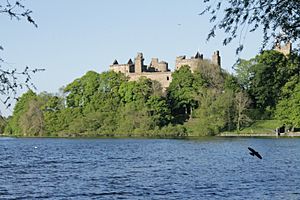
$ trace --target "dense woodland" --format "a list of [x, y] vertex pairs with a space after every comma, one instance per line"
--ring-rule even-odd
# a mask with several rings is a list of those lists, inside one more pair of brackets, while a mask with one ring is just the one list
[[286, 57], [282, 54], [273, 50], [266, 51], [249, 60], [239, 60], [234, 67], [235, 73], [231, 74], [205, 63], [199, 67], [199, 71], [192, 73], [187, 65], [172, 73], [173, 79], [167, 91], [163, 92], [159, 83], [142, 77], [137, 81], [129, 81], [123, 73], [107, 72], [99, 73], [91, 71], [64, 87], [60, 94], [50, 94], [45, 92], [37, 94], [31, 90], [21, 96], [16, 104], [12, 116], [6, 119], [0, 118], [0, 130], [2, 134], [20, 136], [58, 136], [62, 137], [75, 136], [122, 136], [173, 137], [215, 135], [225, 131], [233, 131], [237, 132], [250, 125], [257, 120], [268, 119], [277, 119], [291, 127], [300, 127], [300, 85], [299, 81], [300, 57], [295, 53]]

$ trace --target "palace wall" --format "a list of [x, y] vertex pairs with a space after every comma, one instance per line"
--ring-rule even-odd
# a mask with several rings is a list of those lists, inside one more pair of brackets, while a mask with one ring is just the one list
[[165, 91], [167, 87], [169, 87], [170, 84], [172, 80], [172, 72], [168, 71], [170, 72], [145, 72], [140, 74], [132, 73], [131, 74], [127, 74], [130, 79], [130, 81], [137, 81], [140, 77], [144, 77], [148, 78], [152, 80], [156, 80], [156, 81], [160, 82], [163, 89]]
[[[155, 80], [161, 83], [164, 92], [170, 84], [172, 80], [172, 72], [168, 68], [168, 63], [164, 61], [159, 61], [158, 58], [152, 58], [151, 62], [150, 62], [149, 66], [144, 65], [144, 58], [142, 53], [138, 53], [133, 62], [130, 58], [127, 64], [119, 64], [116, 59], [109, 68], [113, 71], [118, 73], [119, 72], [123, 73], [130, 78], [131, 81], [135, 81], [139, 79], [139, 78], [143, 76], [152, 80]], [[205, 68], [216, 67], [220, 69], [221, 59], [219, 55], [219, 51], [215, 51], [213, 55], [211, 60], [203, 59], [203, 55], [197, 52], [195, 56], [187, 59], [186, 56], [180, 56], [176, 58], [175, 66], [175, 70], [177, 70], [181, 67], [185, 65], [190, 66], [191, 71], [194, 72], [197, 70], [204, 71], [211, 70]]]

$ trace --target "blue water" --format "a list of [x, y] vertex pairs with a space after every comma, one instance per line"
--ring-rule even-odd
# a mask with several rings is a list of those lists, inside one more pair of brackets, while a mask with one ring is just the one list
[[[137, 199], [300, 199], [300, 139], [292, 139], [216, 138], [192, 140], [144, 139], [22, 139], [0, 138], [0, 199], [128, 199], [132, 200]], [[262, 160], [249, 155], [247, 146], [253, 147], [263, 156]]]

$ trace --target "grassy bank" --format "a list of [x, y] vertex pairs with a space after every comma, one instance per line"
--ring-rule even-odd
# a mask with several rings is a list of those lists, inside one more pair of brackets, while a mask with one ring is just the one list
[[266, 134], [270, 134], [275, 133], [276, 128], [277, 128], [283, 125], [283, 123], [278, 120], [258, 120], [249, 127], [246, 128], [240, 131], [240, 133], [247, 134], [251, 133], [252, 135], [253, 133], [260, 134], [264, 133]]
[[235, 135], [248, 136], [246, 135], [253, 136], [276, 136], [276, 132], [275, 131], [278, 127], [282, 126], [282, 122], [278, 120], [260, 120], [256, 121], [250, 126], [243, 129], [238, 132], [237, 131], [229, 132], [224, 132], [220, 135]]

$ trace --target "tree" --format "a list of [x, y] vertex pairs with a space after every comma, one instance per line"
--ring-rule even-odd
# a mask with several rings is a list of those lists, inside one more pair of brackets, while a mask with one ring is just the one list
[[75, 80], [71, 83], [66, 86], [64, 90], [65, 93], [67, 94], [66, 101], [67, 106], [71, 108], [78, 107], [83, 107], [87, 105], [90, 101], [93, 95], [95, 95], [98, 91], [99, 90], [105, 90], [105, 88], [100, 88], [100, 78], [99, 74], [93, 71], [89, 71], [83, 76], [82, 77]]
[[43, 136], [44, 130], [45, 130], [44, 125], [44, 117], [41, 108], [43, 102], [38, 98], [34, 98], [28, 102], [28, 107], [26, 111], [20, 117], [18, 124], [21, 130], [23, 136]]
[[138, 102], [145, 103], [147, 100], [154, 92], [157, 93], [156, 89], [157, 88], [153, 86], [154, 84], [156, 85], [157, 83], [145, 77], [142, 77], [137, 80], [138, 81], [123, 82], [120, 87], [119, 89], [119, 93], [121, 97], [122, 102], [127, 102], [125, 103], [134, 102]]
[[246, 113], [247, 109], [248, 108], [250, 104], [250, 100], [247, 95], [247, 94], [241, 91], [237, 93], [236, 93], [234, 101], [235, 105], [236, 115], [236, 130], [239, 132], [241, 129], [242, 125], [246, 124], [250, 122], [251, 122], [251, 120]]
[[[211, 16], [210, 21], [213, 25], [208, 35], [208, 39], [215, 37], [217, 29], [223, 30], [227, 35], [223, 42], [225, 46], [239, 35], [242, 39], [248, 32], [253, 32], [259, 29], [263, 29], [263, 37], [262, 50], [271, 39], [274, 45], [276, 41], [287, 41], [292, 40], [296, 41], [300, 35], [300, 4], [299, 0], [246, 0], [242, 1], [238, 0], [231, 0], [225, 1], [219, 0], [215, 1], [211, 0], [203, 0], [208, 5], [200, 15], [207, 13]], [[240, 44], [236, 51], [238, 54], [243, 48], [243, 44]]]
[[195, 124], [193, 128], [194, 135], [215, 135], [222, 131], [230, 129], [230, 131], [233, 127], [233, 120], [235, 112], [233, 108], [233, 92], [229, 90], [219, 93], [219, 91], [215, 89], [207, 89], [204, 94], [201, 98], [199, 107], [194, 111], [194, 116], [193, 121], [194, 119]]
[[142, 76], [138, 81], [123, 82], [119, 88], [119, 92], [121, 99], [122, 104], [119, 108], [119, 113], [118, 128], [117, 132], [130, 134], [134, 133], [143, 135], [148, 134], [150, 130], [158, 129], [166, 125], [170, 122], [171, 118], [171, 113], [166, 100], [162, 95], [162, 89], [158, 82], [148, 79]]
[[[122, 73], [108, 72], [104, 72], [100, 74], [90, 71], [83, 76], [75, 80], [66, 86], [64, 90], [66, 97], [66, 101], [67, 109], [71, 112], [76, 111], [76, 117], [72, 117], [67, 114], [64, 118], [68, 120], [66, 129], [74, 134], [80, 133], [81, 134], [107, 134], [111, 135], [117, 127], [117, 123], [119, 111], [119, 107], [121, 106], [121, 96], [119, 93], [120, 88], [127, 83], [127, 79]], [[61, 113], [62, 115], [65, 108]], [[68, 112], [64, 114], [70, 113]]]
[[250, 87], [250, 81], [252, 77], [251, 71], [251, 67], [255, 64], [255, 59], [246, 60], [242, 59], [239, 59], [235, 64], [233, 67], [234, 71], [235, 69], [235, 73], [237, 80], [237, 81], [244, 90], [248, 90]]
[[146, 107], [142, 104], [139, 102], [130, 102], [119, 108], [118, 124], [118, 128], [116, 132], [121, 135], [132, 135], [135, 133], [139, 135], [146, 135], [147, 132], [153, 128], [153, 124]]
[[[252, 109], [250, 113], [253, 119], [259, 119], [272, 118], [276, 108], [277, 117], [279, 116], [278, 112], [284, 112], [282, 108], [287, 105], [285, 101], [290, 98], [296, 85], [299, 83], [300, 57], [295, 53], [286, 56], [276, 51], [272, 50], [270, 51], [265, 51], [261, 54], [249, 60], [241, 60], [235, 65], [236, 75], [237, 79], [243, 90], [251, 100], [251, 107]], [[280, 102], [280, 109], [278, 106], [278, 102]]]
[[251, 82], [251, 86], [249, 91], [251, 96], [254, 97], [254, 102], [259, 109], [263, 110], [270, 106], [271, 110], [275, 106], [280, 94], [278, 92], [282, 86], [278, 80], [286, 77], [282, 77], [281, 74], [277, 73], [279, 69], [286, 67], [286, 60], [283, 54], [273, 51], [268, 51], [256, 57], [256, 63], [252, 67], [251, 71], [252, 75], [250, 82]]
[[[182, 66], [179, 70], [175, 71], [172, 75], [173, 78], [167, 91], [168, 93], [168, 98], [170, 105], [171, 105], [173, 114], [178, 115], [189, 115], [193, 112], [192, 111], [197, 105], [196, 97], [202, 83], [197, 82], [200, 80], [202, 80], [200, 76], [197, 77], [200, 79], [195, 79], [194, 75], [193, 74], [190, 70], [189, 66]], [[197, 75], [199, 75], [198, 72]]]
[[7, 120], [2, 116], [0, 114], [0, 135], [4, 133], [5, 128], [7, 124]]
[[224, 73], [225, 78], [224, 83], [223, 90], [230, 90], [234, 92], [236, 92], [240, 90], [241, 90], [241, 85], [237, 82], [239, 82], [237, 77], [232, 74], [226, 73]]
[[37, 96], [32, 90], [29, 90], [29, 91], [23, 94], [19, 99], [14, 108], [13, 115], [12, 119], [11, 117], [5, 131], [6, 134], [11, 134], [20, 135], [24, 133], [23, 131], [23, 127], [21, 125], [21, 119], [26, 113], [29, 110], [32, 103], [32, 101], [36, 100]]
[[64, 126], [62, 125], [63, 121], [61, 117], [62, 116], [62, 112], [65, 108], [64, 102], [64, 98], [59, 96], [44, 92], [38, 95], [39, 99], [43, 102], [41, 109], [43, 114], [44, 124], [44, 133], [48, 135], [58, 133], [58, 132], [63, 130]]
[[272, 113], [281, 95], [280, 91], [282, 86], [295, 74], [296, 70], [295, 66], [288, 63], [292, 61], [277, 51], [272, 50], [270, 51], [264, 51], [263, 53], [248, 61], [244, 60], [240, 60], [235, 67], [238, 81], [242, 87], [249, 95], [252, 101], [254, 107], [260, 110], [261, 114], [268, 110]]
[[166, 99], [160, 96], [152, 95], [151, 95], [147, 101], [146, 104], [148, 112], [154, 127], [151, 128], [160, 127], [170, 124], [169, 123], [172, 118], [171, 115], [171, 112], [167, 104]]
[[287, 124], [293, 127], [300, 127], [300, 83], [296, 84], [294, 88], [290, 93], [289, 97], [281, 99], [277, 105], [276, 110], [276, 118], [281, 120]]
[[[9, 108], [11, 106], [11, 102], [17, 98], [18, 89], [26, 88], [31, 89], [35, 89], [35, 85], [31, 82], [31, 78], [33, 74], [39, 71], [43, 71], [45, 69], [31, 69], [26, 66], [24, 70], [20, 71], [16, 69], [10, 69], [10, 67], [6, 67], [4, 60], [0, 55], [0, 101]], [[8, 15], [11, 19], [15, 19], [19, 20], [24, 19], [30, 23], [37, 27], [37, 23], [33, 20], [32, 16], [32, 11], [26, 8], [24, 4], [19, 1], [13, 1], [7, 0], [6, 2], [0, 3], [0, 14]], [[0, 51], [4, 50], [3, 45], [2, 47], [0, 43]]]
[[281, 90], [282, 90], [282, 98], [281, 98], [276, 106], [275, 117], [280, 120], [284, 122], [286, 124], [291, 126], [292, 127], [300, 127], [300, 85], [299, 76], [297, 75], [293, 77], [292, 77], [289, 82], [287, 82]]
[[211, 63], [211, 61], [205, 59], [201, 62], [199, 62], [198, 61], [196, 70], [193, 72], [195, 73], [194, 76], [196, 80], [200, 80], [202, 83], [202, 85], [205, 85], [209, 87], [220, 88], [221, 88], [224, 82], [224, 79], [221, 67], [217, 65]]

